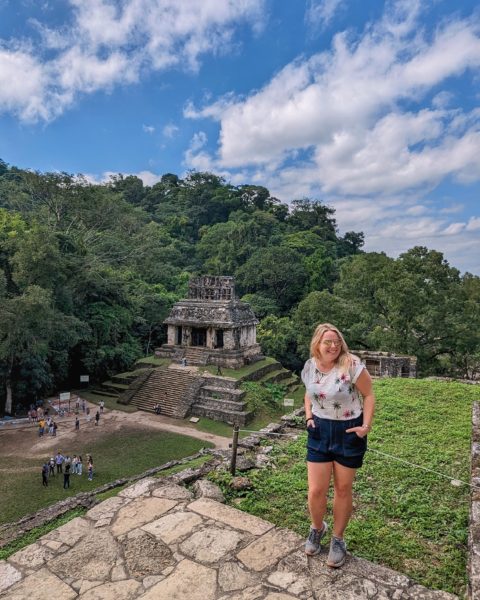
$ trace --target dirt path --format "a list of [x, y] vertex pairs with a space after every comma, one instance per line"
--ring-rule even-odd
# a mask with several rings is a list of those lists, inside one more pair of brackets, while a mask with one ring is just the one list
[[[228, 448], [231, 439], [196, 430], [189, 422], [160, 415], [156, 415], [142, 411], [127, 413], [122, 411], [105, 409], [98, 426], [94, 425], [94, 419], [87, 421], [84, 415], [80, 414], [80, 431], [75, 431], [75, 416], [55, 417], [58, 424], [57, 436], [53, 437], [48, 434], [39, 439], [37, 425], [28, 423], [3, 427], [0, 431], [0, 459], [15, 455], [20, 455], [26, 458], [36, 458], [47, 454], [52, 456], [60, 449], [72, 445], [77, 439], [81, 439], [83, 444], [109, 433], [113, 433], [125, 427], [131, 426], [137, 429], [148, 429], [164, 431], [185, 435], [212, 443], [216, 448], [223, 449]], [[97, 405], [89, 404], [91, 411], [96, 411]], [[5, 469], [5, 463], [0, 466], [0, 473]]]

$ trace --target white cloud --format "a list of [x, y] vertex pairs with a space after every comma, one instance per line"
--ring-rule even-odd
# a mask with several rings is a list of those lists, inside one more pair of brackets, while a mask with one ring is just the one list
[[332, 21], [335, 15], [345, 0], [308, 0], [305, 16], [306, 23], [315, 28], [325, 29]]
[[168, 123], [163, 129], [163, 136], [169, 138], [173, 138], [179, 130], [179, 128], [175, 125], [171, 123]]
[[155, 132], [155, 127], [150, 125], [146, 125], [144, 124], [143, 123], [142, 128], [145, 133], [152, 134]]
[[[461, 97], [450, 92], [452, 79], [475, 76], [480, 66], [480, 24], [477, 15], [463, 21], [456, 16], [445, 17], [434, 30], [428, 31], [420, 19], [424, 4], [417, 0], [387, 3], [383, 17], [377, 23], [369, 23], [360, 35], [352, 31], [336, 33], [328, 51], [310, 56], [303, 56], [286, 65], [261, 88], [243, 97], [235, 97], [232, 93], [211, 100], [203, 107], [188, 105], [184, 111], [185, 118], [212, 119], [220, 124], [217, 151], [209, 155], [202, 149], [202, 161], [231, 174], [231, 181], [252, 181], [268, 187], [273, 195], [287, 201], [304, 196], [320, 198], [335, 208], [340, 230], [364, 230], [368, 247], [399, 253], [418, 243], [448, 250], [451, 256], [458, 258], [467, 238], [472, 247], [479, 248], [477, 221], [457, 216], [454, 223], [450, 215], [464, 211], [458, 203], [440, 212], [429, 194], [445, 179], [462, 184], [480, 181], [480, 110], [461, 108]], [[311, 1], [309, 7], [320, 15], [328, 3]], [[328, 7], [342, 7], [332, 2]], [[196, 158], [195, 152], [185, 158]], [[464, 256], [460, 264], [467, 264]]]
[[24, 121], [51, 120], [60, 114], [82, 94], [111, 89], [115, 85], [135, 83], [143, 73], [175, 67], [192, 71], [198, 70], [203, 55], [229, 51], [235, 30], [242, 22], [247, 22], [256, 30], [263, 21], [264, 0], [227, 0], [220, 3], [213, 0], [125, 0], [121, 3], [110, 0], [69, 0], [71, 21], [53, 29], [37, 21], [33, 23], [42, 40], [40, 45], [34, 41], [0, 40], [0, 111], [11, 112]]

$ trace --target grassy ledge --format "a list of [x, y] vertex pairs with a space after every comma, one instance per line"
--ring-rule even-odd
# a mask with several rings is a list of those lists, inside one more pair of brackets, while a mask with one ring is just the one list
[[[378, 454], [374, 449], [469, 483], [471, 427], [471, 409], [478, 392], [474, 387], [459, 383], [448, 383], [419, 380], [383, 379], [376, 382], [377, 408], [374, 428], [369, 437], [369, 448], [363, 468], [359, 470], [354, 491], [354, 515], [346, 533], [349, 549], [353, 554], [384, 565], [403, 573], [427, 587], [463, 595], [466, 589], [467, 540], [470, 490], [467, 485], [455, 486], [446, 478], [407, 465]], [[274, 452], [276, 469], [253, 472], [254, 490], [235, 495], [224, 485], [230, 502], [238, 508], [306, 535], [310, 525], [306, 503], [307, 491], [305, 457], [306, 437], [303, 433], [298, 441], [285, 445], [276, 445]], [[224, 483], [228, 483], [229, 474], [224, 474]], [[330, 497], [328, 515], [332, 514]]]

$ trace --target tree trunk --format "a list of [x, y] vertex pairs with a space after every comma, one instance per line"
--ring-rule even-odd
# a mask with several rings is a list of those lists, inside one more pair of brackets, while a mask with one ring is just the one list
[[12, 413], [12, 390], [10, 378], [7, 375], [6, 388], [6, 395], [5, 410], [5, 414], [11, 415]]

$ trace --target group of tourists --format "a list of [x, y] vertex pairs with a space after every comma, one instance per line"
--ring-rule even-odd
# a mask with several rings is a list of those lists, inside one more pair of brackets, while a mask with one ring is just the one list
[[[71, 458], [68, 454], [63, 455], [59, 450], [56, 455], [45, 462], [42, 466], [42, 486], [48, 487], [50, 478], [63, 475], [63, 488], [66, 489], [70, 488], [70, 477], [72, 474], [80, 476], [83, 474], [83, 468], [84, 462], [81, 455], [74, 455]], [[87, 453], [85, 462], [89, 481], [93, 481], [93, 459], [91, 455]]]
[[55, 437], [57, 433], [58, 426], [54, 419], [49, 416], [46, 419], [43, 415], [39, 420], [37, 417], [38, 429], [38, 437], [43, 437], [46, 433], [54, 437]]

